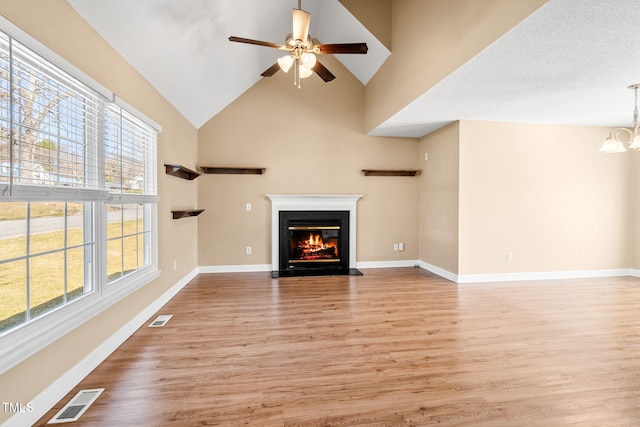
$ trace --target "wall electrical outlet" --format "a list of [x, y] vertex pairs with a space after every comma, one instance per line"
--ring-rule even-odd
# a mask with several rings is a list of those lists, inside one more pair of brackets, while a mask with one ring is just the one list
[[246, 246], [245, 250], [245, 254], [247, 255], [251, 255], [252, 251], [252, 247], [250, 246]]
[[399, 245], [396, 243], [394, 243], [393, 248], [394, 251], [398, 251], [399, 249]]
[[251, 211], [252, 209], [252, 204], [250, 203], [246, 203], [245, 207], [246, 211]]
[[507, 260], [509, 261], [513, 261], [513, 254], [512, 252], [508, 252], [507, 255]]
[[398, 250], [400, 251], [404, 251], [404, 243], [402, 242], [398, 244]]

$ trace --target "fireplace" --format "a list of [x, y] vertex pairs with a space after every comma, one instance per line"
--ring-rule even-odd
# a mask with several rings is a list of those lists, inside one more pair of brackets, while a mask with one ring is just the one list
[[307, 275], [361, 274], [356, 268], [356, 204], [361, 195], [266, 195], [272, 202], [271, 234], [272, 248], [272, 277]]
[[315, 269], [344, 269], [349, 270], [349, 211], [280, 211], [279, 216], [279, 263], [279, 270], [293, 272]]

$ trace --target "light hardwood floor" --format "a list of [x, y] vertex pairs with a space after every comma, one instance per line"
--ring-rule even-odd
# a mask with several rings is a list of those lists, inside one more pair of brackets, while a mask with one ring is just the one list
[[618, 278], [457, 285], [417, 268], [363, 270], [364, 277], [317, 277], [272, 279], [268, 273], [228, 274], [200, 274], [158, 313], [175, 315], [164, 328], [141, 328], [38, 423], [43, 426], [79, 389], [106, 387], [105, 391], [74, 426], [202, 426], [206, 425], [311, 426], [453, 426], [640, 426], [640, 279]]

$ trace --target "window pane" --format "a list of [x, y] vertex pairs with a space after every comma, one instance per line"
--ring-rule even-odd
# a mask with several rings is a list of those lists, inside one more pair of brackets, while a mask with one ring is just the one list
[[70, 301], [78, 297], [83, 295], [85, 288], [85, 268], [86, 264], [85, 259], [85, 248], [78, 248], [67, 250], [67, 301]]
[[145, 233], [146, 234], [141, 234], [137, 236], [138, 242], [137, 241], [138, 247], [138, 266], [141, 267], [147, 264], [147, 248], [145, 242], [145, 241], [147, 234]]
[[0, 261], [21, 257], [26, 255], [26, 234], [27, 224], [26, 220], [27, 210], [27, 204], [23, 202], [4, 202], [0, 204]]
[[108, 266], [108, 278], [110, 282], [127, 275], [149, 264], [150, 260], [148, 243], [150, 231], [145, 229], [150, 226], [145, 220], [145, 211], [151, 208], [151, 205], [137, 204], [126, 204], [122, 205], [109, 205], [108, 210], [109, 214], [108, 235], [109, 239], [107, 260]]
[[3, 301], [0, 305], [0, 332], [25, 322], [26, 320], [26, 307], [27, 303], [26, 286], [26, 260], [18, 261], [0, 264], [0, 301]]
[[64, 202], [58, 202], [36, 203], [32, 202], [30, 205], [30, 254], [36, 254], [59, 249], [64, 248], [65, 226], [65, 220], [64, 216], [66, 209]]
[[[84, 214], [84, 205], [81, 203], [67, 203], [67, 247], [77, 246], [85, 243], [85, 238], [84, 223], [85, 219]], [[86, 237], [87, 243], [92, 241], [90, 235]], [[90, 234], [90, 229], [86, 231]], [[91, 215], [89, 211], [87, 215]]]
[[108, 219], [107, 230], [107, 238], [109, 239], [117, 237], [121, 237], [123, 234], [123, 216], [124, 210], [122, 205], [107, 205], [107, 215]]
[[144, 220], [145, 218], [144, 211], [145, 213], [145, 205], [141, 204], [137, 205], [136, 206], [136, 215], [138, 222], [138, 232], [148, 231], [147, 230], [146, 225]]
[[30, 297], [31, 317], [34, 318], [64, 303], [64, 278], [65, 274], [64, 251], [30, 258]]
[[[131, 235], [135, 234], [139, 232], [139, 227], [143, 227], [143, 223], [141, 218], [137, 217], [138, 212], [137, 205], [123, 205], [123, 215], [124, 219], [123, 224], [123, 236]], [[140, 233], [142, 230], [140, 228]]]
[[104, 132], [105, 140], [104, 154], [105, 162], [105, 188], [114, 193], [141, 194], [157, 194], [156, 183], [155, 153], [157, 136], [154, 130], [133, 116], [115, 105], [108, 105], [105, 110], [105, 128]]
[[122, 263], [122, 239], [117, 239], [113, 240], [109, 240], [107, 243], [107, 270], [108, 282], [111, 282], [121, 277], [123, 268]]

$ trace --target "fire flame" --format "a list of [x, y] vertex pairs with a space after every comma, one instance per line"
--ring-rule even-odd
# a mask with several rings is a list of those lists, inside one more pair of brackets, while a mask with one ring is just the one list
[[308, 240], [303, 240], [299, 241], [299, 247], [303, 249], [305, 256], [313, 256], [321, 251], [329, 249], [334, 247], [334, 252], [337, 257], [337, 243], [329, 241], [325, 243], [322, 238], [320, 234], [310, 233]]
[[316, 246], [324, 246], [323, 240], [319, 234], [313, 235], [315, 234], [310, 234], [309, 240], [307, 242], [310, 247]]

